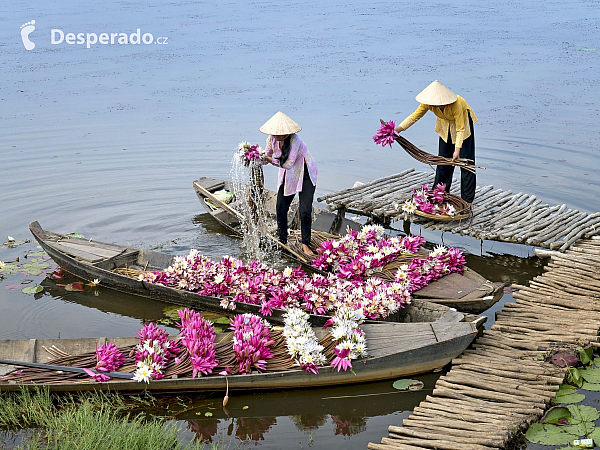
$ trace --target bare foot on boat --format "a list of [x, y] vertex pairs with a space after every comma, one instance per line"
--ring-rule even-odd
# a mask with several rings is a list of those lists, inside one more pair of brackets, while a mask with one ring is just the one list
[[311, 249], [308, 245], [304, 244], [302, 244], [302, 250], [305, 255], [312, 256], [316, 256], [316, 255]]

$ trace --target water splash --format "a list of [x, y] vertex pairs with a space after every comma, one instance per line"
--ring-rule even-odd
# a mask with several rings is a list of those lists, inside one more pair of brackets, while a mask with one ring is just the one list
[[232, 158], [230, 175], [233, 190], [236, 199], [233, 207], [242, 214], [243, 246], [249, 257], [265, 262], [272, 252], [267, 250], [261, 243], [270, 242], [269, 231], [274, 228], [274, 222], [268, 215], [266, 209], [266, 196], [264, 190], [264, 177], [261, 161], [246, 161], [237, 151]]

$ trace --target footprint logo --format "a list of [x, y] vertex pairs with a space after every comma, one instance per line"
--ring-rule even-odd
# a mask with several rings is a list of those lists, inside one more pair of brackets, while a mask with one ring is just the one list
[[31, 20], [31, 21], [21, 25], [21, 34], [22, 40], [26, 50], [33, 50], [36, 44], [29, 40], [29, 36], [35, 29], [35, 20]]

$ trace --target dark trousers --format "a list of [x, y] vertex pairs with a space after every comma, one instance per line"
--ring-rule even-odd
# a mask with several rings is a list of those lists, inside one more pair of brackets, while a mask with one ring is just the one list
[[[461, 168], [461, 198], [472, 204], [475, 196], [476, 180], [476, 175], [473, 173]], [[454, 166], [446, 165], [438, 165], [436, 169], [436, 174], [433, 188], [439, 183], [444, 183], [446, 192], [450, 191], [454, 169]], [[462, 147], [460, 151], [460, 158], [465, 158], [473, 160], [472, 165], [475, 161], [475, 143], [473, 122], [469, 113], [469, 123], [471, 130], [471, 136], [463, 141]], [[439, 143], [439, 155], [448, 158], [452, 158], [456, 146], [452, 142], [449, 129], [446, 143], [440, 136]]]
[[[302, 189], [299, 193], [299, 209], [301, 228], [302, 243], [310, 247], [311, 235], [312, 211], [312, 205], [316, 186], [311, 181], [306, 164], [305, 163]], [[276, 211], [278, 231], [278, 237], [280, 242], [287, 244], [288, 228], [287, 214], [290, 206], [294, 198], [294, 195], [285, 196], [284, 192], [285, 176], [284, 180], [278, 191], [276, 207]]]

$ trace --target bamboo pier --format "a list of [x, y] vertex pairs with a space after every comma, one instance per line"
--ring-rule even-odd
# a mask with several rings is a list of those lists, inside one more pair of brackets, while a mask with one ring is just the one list
[[[402, 220], [412, 222], [428, 229], [446, 231], [485, 240], [492, 240], [530, 245], [563, 252], [579, 239], [600, 235], [600, 212], [591, 214], [586, 212], [570, 209], [565, 204], [553, 206], [544, 203], [534, 195], [496, 189], [492, 186], [477, 187], [471, 218], [460, 221], [445, 222], [426, 219], [412, 214], [405, 213], [396, 207], [412, 197], [412, 190], [426, 184], [432, 185], [435, 175], [430, 172], [420, 172], [410, 169], [400, 173], [372, 181], [363, 185], [324, 195], [317, 200], [327, 202], [329, 210], [336, 210], [340, 216], [347, 212], [371, 217], [374, 221], [388, 225], [394, 221]], [[457, 183], [453, 183], [451, 193], [458, 194]]]
[[381, 439], [381, 443], [368, 443], [369, 450], [490, 450], [504, 448], [532, 423], [541, 417], [564, 379], [566, 371], [546, 361], [555, 352], [564, 352], [578, 345], [590, 344], [599, 347], [600, 314], [600, 235], [579, 242], [565, 253], [543, 250], [536, 251], [539, 256], [552, 258], [545, 272], [530, 282], [529, 286], [512, 285], [519, 290], [513, 294], [516, 302], [507, 304], [497, 314], [496, 322], [478, 338], [472, 348], [453, 360], [452, 369], [438, 380], [432, 395], [427, 397], [402, 424], [388, 426], [388, 436]]

